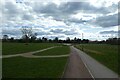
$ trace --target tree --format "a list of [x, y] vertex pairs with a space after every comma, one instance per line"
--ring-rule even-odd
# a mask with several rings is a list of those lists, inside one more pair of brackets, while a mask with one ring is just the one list
[[7, 41], [9, 37], [7, 36], [9, 35], [3, 35], [3, 41]]
[[58, 37], [55, 37], [54, 42], [58, 42]]
[[22, 39], [25, 40], [26, 44], [28, 41], [33, 42], [35, 41], [37, 37], [36, 38], [37, 34], [38, 33], [33, 33], [33, 31], [31, 27], [24, 26], [23, 25], [21, 29], [22, 35]]
[[81, 39], [78, 38], [76, 41], [78, 42], [76, 43], [81, 43]]
[[74, 41], [74, 43], [77, 43], [77, 38], [75, 36]]
[[12, 42], [14, 42], [14, 37], [11, 37], [9, 40]]
[[35, 41], [37, 37], [36, 38], [37, 34], [38, 33], [34, 33], [31, 37], [31, 41], [34, 42]]
[[68, 36], [66, 39], [66, 43], [70, 43], [70, 38]]
[[42, 36], [42, 41], [45, 42], [47, 42], [47, 38], [43, 37]]
[[29, 38], [32, 36], [32, 28], [30, 28], [26, 26], [22, 26], [21, 30], [24, 37], [25, 36]]

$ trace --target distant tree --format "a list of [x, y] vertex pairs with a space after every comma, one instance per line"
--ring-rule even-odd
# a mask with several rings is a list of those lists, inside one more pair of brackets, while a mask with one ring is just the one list
[[12, 42], [14, 42], [14, 37], [11, 37], [9, 40]]
[[37, 40], [37, 42], [42, 42], [42, 40], [40, 36]]
[[34, 42], [37, 38], [37, 33], [35, 33], [31, 35], [31, 42]]
[[88, 39], [84, 39], [83, 38], [82, 43], [88, 43], [90, 41]]
[[81, 43], [81, 39], [78, 38], [76, 41], [78, 42], [76, 43]]
[[43, 37], [42, 36], [42, 41], [45, 42], [47, 42], [47, 38]]
[[26, 44], [31, 37], [32, 35], [32, 28], [26, 26], [22, 26], [21, 30], [22, 34], [22, 38], [25, 40]]
[[63, 40], [58, 40], [59, 43], [63, 43]]
[[70, 43], [70, 38], [68, 36], [66, 39], [66, 43]]
[[3, 41], [7, 41], [9, 37], [7, 36], [9, 35], [3, 35]]
[[74, 43], [77, 43], [77, 38], [75, 36], [74, 41]]
[[119, 38], [110, 38], [106, 40], [106, 43], [115, 45], [119, 44]]
[[21, 29], [22, 35], [22, 39], [26, 41], [24, 42], [30, 42], [28, 41], [33, 42], [37, 39], [37, 33], [33, 33], [33, 31], [31, 27], [23, 26]]
[[58, 42], [58, 37], [55, 37], [54, 42]]
[[48, 40], [50, 43], [53, 42], [51, 39]]

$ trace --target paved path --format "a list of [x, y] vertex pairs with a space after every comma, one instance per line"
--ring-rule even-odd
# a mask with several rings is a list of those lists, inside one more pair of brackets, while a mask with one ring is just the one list
[[61, 57], [65, 57], [69, 56], [69, 54], [63, 55], [57, 55], [43, 56], [39, 56], [33, 55], [33, 54], [45, 51], [56, 47], [62, 47], [60, 46], [53, 46], [55, 47], [51, 47], [44, 49], [31, 52], [24, 53], [18, 54], [8, 55], [0, 56], [0, 58], [8, 58], [12, 57], [21, 56], [31, 58], [50, 58]]
[[[88, 78], [92, 78], [92, 77], [87, 69], [79, 56], [79, 55], [73, 47], [69, 47], [71, 48], [71, 51], [69, 59], [68, 64], [64, 73], [63, 78]], [[93, 79], [91, 79], [91, 80], [92, 80]]]
[[[88, 78], [90, 77], [99, 79], [98, 78], [116, 78], [117, 80], [118, 76], [118, 75], [111, 70], [106, 67], [105, 66], [101, 64], [97, 61], [85, 53], [76, 48], [72, 46], [71, 47], [71, 53], [68, 65], [66, 69], [63, 77], [66, 78], [66, 77], [68, 78], [72, 78], [70, 77], [75, 78], [84, 78], [84, 77]], [[114, 80], [116, 79], [112, 79]]]
[[95, 78], [118, 78], [118, 75], [116, 73], [109, 69], [105, 66], [100, 63], [85, 53], [74, 47], [72, 48], [75, 49], [79, 54], [79, 55], [84, 63], [85, 63], [88, 68], [92, 74]]

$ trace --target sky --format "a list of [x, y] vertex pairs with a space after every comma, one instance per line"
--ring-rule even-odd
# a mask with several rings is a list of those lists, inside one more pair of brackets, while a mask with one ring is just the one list
[[110, 37], [118, 37], [118, 32], [119, 34], [120, 30], [118, 27], [120, 25], [118, 22], [119, 20], [118, 15], [120, 10], [119, 9], [118, 0], [72, 0], [4, 0], [0, 2], [0, 22], [3, 24], [0, 24], [0, 29], [2, 34], [0, 34], [1, 39], [3, 35], [8, 35], [9, 37], [20, 38], [22, 37], [21, 29], [23, 25], [24, 26], [32, 27], [33, 31], [33, 33], [37, 33], [38, 34], [37, 37], [46, 37], [52, 39], [53, 39], [56, 37], [58, 37], [60, 39], [65, 39], [69, 36], [72, 40], [75, 37], [82, 39], [82, 34], [83, 32], [83, 37], [84, 39], [95, 40], [104, 40]]

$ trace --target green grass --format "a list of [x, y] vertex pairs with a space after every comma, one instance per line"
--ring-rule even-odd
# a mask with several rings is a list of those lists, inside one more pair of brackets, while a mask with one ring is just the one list
[[39, 56], [43, 55], [45, 56], [46, 55], [62, 55], [69, 54], [70, 53], [70, 49], [69, 46], [59, 46], [61, 47], [56, 47], [45, 51], [38, 53], [33, 54], [36, 55], [41, 55]]
[[62, 58], [32, 58], [34, 59], [30, 58], [19, 57], [16, 57], [12, 58], [4, 58], [2, 64], [2, 77], [5, 78], [59, 78], [61, 77], [64, 70], [65, 65], [67, 61], [67, 57], [65, 58], [66, 57]]
[[120, 74], [120, 72], [118, 72], [118, 46], [116, 45], [100, 44], [80, 44], [82, 45], [78, 45], [74, 46], [82, 50], [82, 46], [83, 47], [83, 51], [85, 52], [97, 60], [101, 63], [105, 65], [109, 68], [116, 72], [116, 73]]
[[0, 55], [2, 55], [2, 42], [0, 40]]
[[15, 54], [27, 52], [38, 50], [46, 48], [53, 46], [58, 46], [63, 44], [51, 43], [30, 43], [27, 45], [24, 44], [26, 43], [2, 43], [2, 55], [6, 55]]

